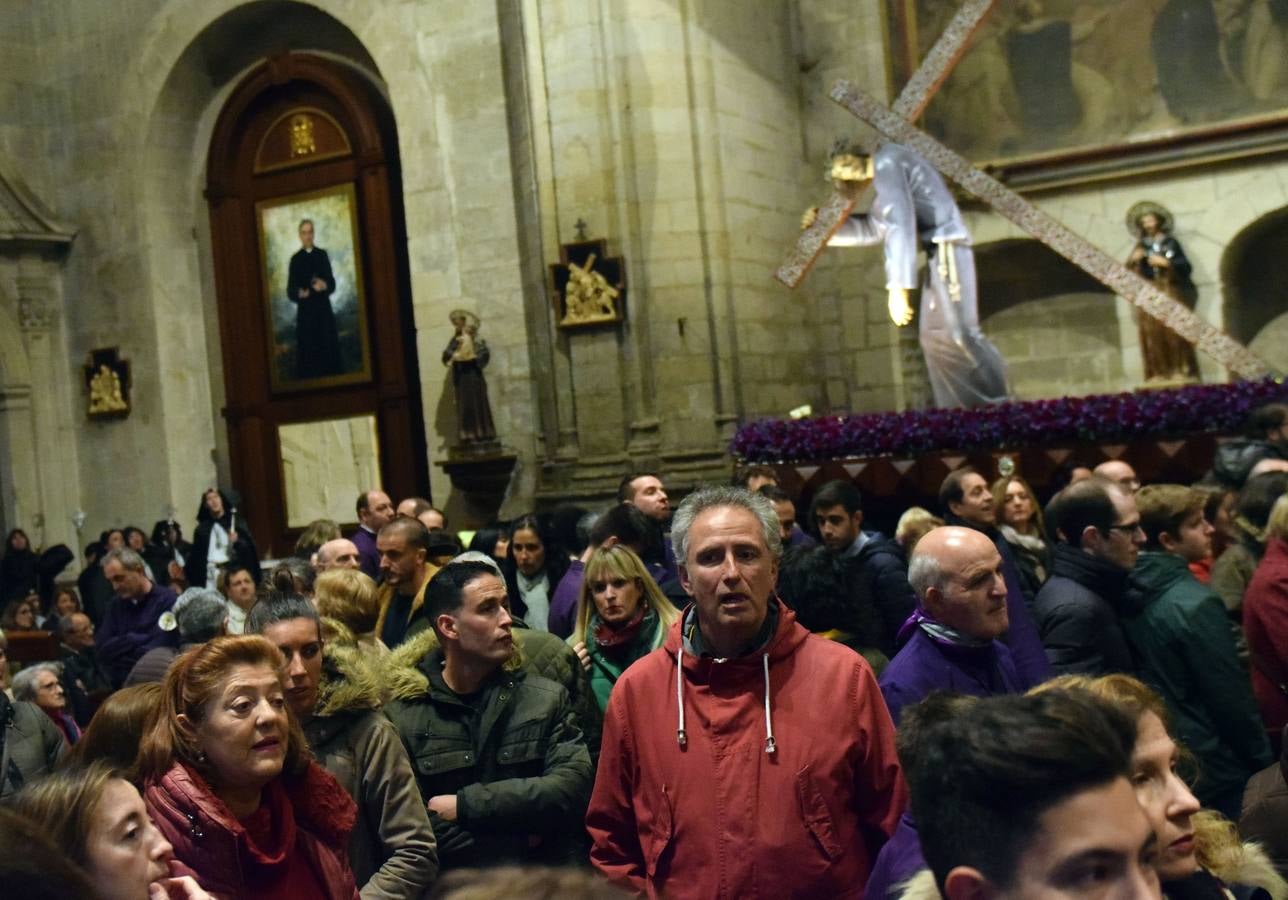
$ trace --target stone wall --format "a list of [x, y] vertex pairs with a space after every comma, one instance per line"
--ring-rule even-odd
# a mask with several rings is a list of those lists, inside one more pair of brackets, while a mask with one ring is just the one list
[[[447, 313], [458, 306], [477, 311], [494, 356], [487, 376], [499, 432], [520, 457], [502, 515], [565, 498], [604, 499], [628, 466], [658, 468], [679, 487], [727, 474], [726, 442], [737, 421], [811, 404], [817, 412], [897, 408], [926, 402], [914, 335], [887, 322], [880, 250], [829, 251], [804, 286], [789, 293], [769, 277], [796, 235], [800, 211], [827, 196], [823, 172], [832, 142], [864, 137], [865, 128], [825, 97], [832, 80], [845, 76], [888, 98], [880, 0], [530, 0], [411, 2], [404, 0], [115, 0], [13, 0], [0, 24], [0, 155], [22, 162], [22, 178], [78, 234], [68, 256], [48, 266], [56, 324], [47, 331], [49, 444], [67, 470], [58, 517], [79, 505], [88, 514], [87, 535], [123, 519], [145, 525], [174, 509], [187, 527], [202, 488], [228, 475], [221, 362], [207, 212], [202, 192], [209, 137], [223, 100], [246, 71], [268, 54], [294, 49], [330, 54], [380, 84], [397, 120], [415, 326], [431, 462], [441, 461], [454, 438], [451, 389], [438, 358], [451, 333]], [[1221, 254], [1244, 227], [1288, 202], [1288, 162], [1265, 160], [1040, 193], [1036, 202], [1114, 256], [1125, 257], [1132, 242], [1121, 221], [1130, 204], [1147, 197], [1170, 207], [1195, 268], [1200, 316], [1222, 323]], [[1007, 310], [985, 323], [1014, 363], [1019, 394], [1132, 387], [1142, 383], [1134, 323], [1126, 304], [1085, 297], [1047, 298]], [[553, 322], [548, 270], [580, 218], [628, 264], [627, 320], [618, 328], [566, 334]], [[90, 424], [84, 419], [79, 367], [90, 347], [118, 346], [134, 367], [135, 411], [126, 421]], [[1023, 236], [992, 212], [973, 208], [966, 216], [977, 244]], [[1058, 372], [1041, 368], [1041, 348], [1049, 339], [1080, 347], [1086, 361]], [[479, 515], [433, 466], [433, 494], [463, 525]], [[22, 288], [0, 263], [0, 308], [16, 318]], [[1278, 321], [1253, 343], [1274, 351]], [[1224, 379], [1219, 367], [1203, 361], [1204, 379]]]

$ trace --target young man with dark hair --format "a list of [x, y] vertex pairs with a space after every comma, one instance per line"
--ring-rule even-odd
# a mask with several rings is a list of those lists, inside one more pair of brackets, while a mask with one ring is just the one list
[[908, 582], [906, 561], [898, 545], [877, 531], [862, 531], [862, 499], [858, 488], [847, 480], [837, 479], [824, 484], [811, 499], [810, 516], [824, 545], [832, 552], [845, 559], [853, 566], [866, 594], [874, 602], [884, 636], [879, 649], [889, 658], [895, 655], [899, 630], [915, 608], [915, 596]]
[[1250, 413], [1245, 425], [1245, 437], [1231, 439], [1218, 444], [1212, 472], [1220, 482], [1236, 489], [1243, 487], [1257, 463], [1267, 459], [1276, 460], [1288, 460], [1288, 403], [1270, 403], [1257, 408]]
[[731, 480], [731, 485], [755, 492], [759, 492], [766, 486], [779, 487], [778, 473], [771, 467], [762, 465], [744, 465], [736, 468]]
[[1002, 573], [1006, 583], [1009, 627], [1003, 640], [1011, 650], [1017, 671], [1024, 687], [1031, 687], [1049, 678], [1052, 671], [1043, 648], [1039, 634], [1026, 600], [1010, 545], [998, 530], [993, 497], [987, 482], [976, 470], [968, 466], [951, 471], [940, 486], [939, 500], [947, 524], [969, 528], [982, 532], [992, 541], [1002, 559]]
[[1111, 482], [1094, 477], [1068, 486], [1050, 504], [1048, 521], [1056, 540], [1053, 548], [1051, 577], [1039, 590], [1032, 609], [1048, 659], [1057, 674], [1103, 675], [1115, 672], [1132, 673], [1136, 668], [1119, 619], [1130, 574], [1145, 539], [1134, 495]]
[[[1128, 716], [1080, 691], [1046, 691], [1036, 695], [984, 698], [962, 709], [935, 704], [909, 710], [910, 726], [918, 730], [915, 765], [907, 772], [922, 851], [940, 895], [947, 900], [979, 900], [983, 898], [1113, 898], [1117, 900], [1158, 900], [1161, 888], [1153, 864], [1158, 841], [1129, 781], [1137, 728]], [[939, 719], [931, 722], [916, 721], [919, 714]]]
[[590, 758], [567, 691], [560, 685], [519, 668], [514, 658], [515, 647], [505, 585], [494, 569], [485, 563], [463, 562], [445, 565], [431, 580], [425, 592], [425, 611], [439, 642], [416, 666], [413, 677], [399, 679], [387, 711], [416, 767], [418, 785], [428, 802], [442, 868], [572, 864], [580, 847], [581, 824], [593, 777]]
[[765, 483], [754, 491], [767, 497], [773, 505], [780, 524], [780, 534], [785, 549], [791, 547], [810, 548], [816, 546], [816, 541], [797, 525], [797, 512], [794, 499], [790, 494], [775, 483]]
[[1199, 759], [1201, 775], [1194, 792], [1202, 803], [1237, 821], [1246, 780], [1271, 762], [1271, 751], [1245, 669], [1240, 662], [1223, 603], [1211, 589], [1196, 581], [1187, 564], [1208, 554], [1212, 527], [1203, 519], [1204, 493], [1178, 484], [1148, 485], [1135, 495], [1146, 542], [1131, 575], [1137, 590], [1131, 594], [1124, 612], [1124, 627], [1133, 647], [1142, 678], [1159, 691], [1175, 717], [1177, 739]]

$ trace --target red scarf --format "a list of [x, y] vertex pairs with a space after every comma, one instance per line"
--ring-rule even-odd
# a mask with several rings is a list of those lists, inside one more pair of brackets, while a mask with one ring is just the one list
[[612, 627], [601, 619], [596, 624], [593, 634], [594, 641], [601, 651], [610, 656], [618, 655], [633, 643], [640, 630], [645, 617], [646, 609], [645, 603], [641, 603], [633, 617], [625, 624], [617, 628]]

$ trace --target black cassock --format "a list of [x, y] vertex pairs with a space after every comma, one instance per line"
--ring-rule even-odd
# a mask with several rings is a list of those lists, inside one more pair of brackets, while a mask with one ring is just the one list
[[[301, 379], [341, 374], [342, 366], [338, 333], [330, 298], [335, 288], [335, 281], [328, 255], [324, 250], [315, 247], [311, 250], [302, 248], [293, 255], [290, 261], [287, 291], [289, 298], [297, 307], [295, 377]], [[316, 278], [326, 283], [323, 291], [314, 290], [312, 282]], [[299, 297], [300, 288], [307, 290], [307, 296]]]

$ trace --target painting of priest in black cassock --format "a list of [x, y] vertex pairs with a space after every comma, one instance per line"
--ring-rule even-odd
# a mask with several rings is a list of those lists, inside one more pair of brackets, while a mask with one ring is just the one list
[[343, 371], [338, 330], [331, 300], [336, 284], [329, 256], [324, 249], [314, 246], [314, 223], [309, 219], [302, 219], [298, 229], [301, 248], [291, 257], [286, 291], [288, 298], [296, 307], [296, 348], [294, 376], [300, 380], [337, 375]]
[[348, 183], [307, 193], [260, 201], [257, 205], [263, 281], [263, 294], [272, 390], [277, 391], [311, 390], [364, 382], [371, 378], [371, 355], [368, 340], [362, 270], [362, 251], [354, 186]]

